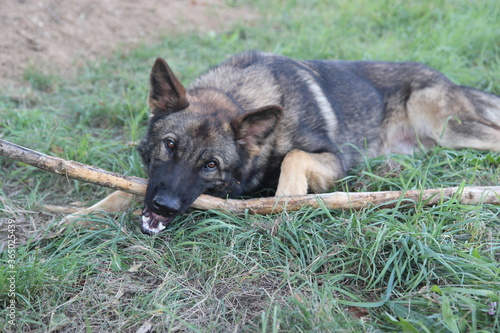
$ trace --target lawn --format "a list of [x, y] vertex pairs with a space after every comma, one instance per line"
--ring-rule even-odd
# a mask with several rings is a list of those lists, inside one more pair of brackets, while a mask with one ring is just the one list
[[[91, 216], [92, 226], [70, 228], [58, 234], [56, 224], [62, 218], [43, 209], [44, 204], [68, 205], [81, 201], [90, 206], [111, 191], [58, 176], [0, 157], [0, 223], [2, 237], [0, 271], [0, 313], [5, 330], [20, 331], [155, 332], [377, 332], [394, 331], [417, 332], [500, 332], [500, 207], [489, 205], [465, 206], [453, 199], [428, 208], [422, 202], [402, 203], [395, 208], [368, 207], [358, 211], [303, 208], [299, 211], [266, 216], [253, 215], [237, 216], [221, 211], [192, 211], [176, 219], [164, 233], [151, 237], [140, 233], [137, 217], [131, 213]], [[302, 59], [420, 61], [443, 72], [456, 82], [500, 95], [500, 5], [497, 0], [473, 1], [397, 1], [326, 0], [262, 1], [247, 2], [262, 14], [251, 26], [236, 25], [223, 33], [205, 32], [165, 37], [159, 45], [146, 45], [85, 65], [76, 79], [63, 78], [31, 68], [24, 74], [31, 88], [0, 95], [0, 137], [33, 149], [124, 174], [145, 177], [134, 143], [144, 135], [148, 117], [146, 101], [149, 71], [157, 55], [165, 57], [184, 84], [233, 53], [254, 48]], [[369, 159], [336, 186], [340, 191], [371, 191], [437, 188], [451, 186], [500, 185], [500, 154], [470, 150], [455, 151], [439, 148], [409, 156]], [[16, 246], [11, 252], [6, 240], [15, 228]], [[15, 326], [8, 323], [13, 313]]]

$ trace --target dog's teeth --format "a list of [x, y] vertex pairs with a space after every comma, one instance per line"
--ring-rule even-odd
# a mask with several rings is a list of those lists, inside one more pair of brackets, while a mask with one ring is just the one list
[[144, 215], [142, 217], [142, 222], [145, 224], [149, 224], [150, 220], [151, 222], [152, 217], [151, 217]]
[[152, 223], [154, 218], [153, 214], [149, 213], [150, 214], [145, 214], [143, 215], [141, 220], [143, 229], [144, 229], [154, 234], [156, 234], [160, 232], [166, 228], [166, 226], [162, 223], [159, 221], [157, 221], [157, 227], [152, 227], [151, 224]]

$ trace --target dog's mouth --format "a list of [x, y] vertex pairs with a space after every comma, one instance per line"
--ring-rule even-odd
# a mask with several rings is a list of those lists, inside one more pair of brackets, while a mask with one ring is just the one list
[[174, 217], [165, 217], [157, 214], [153, 212], [147, 207], [145, 207], [142, 212], [141, 227], [142, 230], [145, 234], [152, 235], [156, 234], [164, 230], [170, 223]]

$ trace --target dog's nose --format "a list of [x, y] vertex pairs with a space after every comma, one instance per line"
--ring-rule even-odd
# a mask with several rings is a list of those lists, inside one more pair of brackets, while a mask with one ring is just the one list
[[153, 207], [156, 212], [165, 217], [173, 216], [179, 212], [181, 207], [181, 203], [179, 199], [164, 195], [156, 195], [152, 201]]

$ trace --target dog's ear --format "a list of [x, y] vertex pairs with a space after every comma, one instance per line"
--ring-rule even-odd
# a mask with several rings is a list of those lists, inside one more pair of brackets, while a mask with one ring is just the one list
[[189, 104], [186, 97], [186, 91], [184, 87], [175, 76], [165, 60], [161, 58], [157, 58], [152, 68], [150, 79], [150, 91], [148, 101], [151, 111], [152, 116], [163, 114], [167, 114], [181, 110], [187, 107]]
[[252, 111], [234, 120], [231, 124], [236, 134], [237, 143], [243, 145], [249, 151], [251, 155], [260, 153], [261, 150], [266, 140], [274, 130], [283, 112], [283, 107], [276, 105], [270, 105]]

